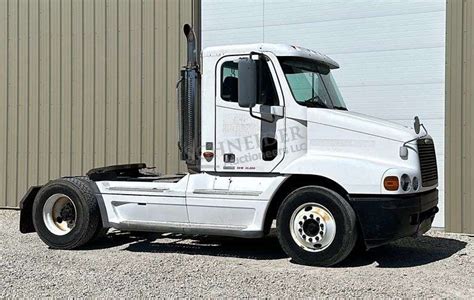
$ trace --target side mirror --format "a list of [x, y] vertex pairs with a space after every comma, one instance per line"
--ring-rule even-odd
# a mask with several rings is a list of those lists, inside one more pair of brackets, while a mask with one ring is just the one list
[[243, 58], [239, 60], [238, 65], [238, 103], [240, 107], [252, 108], [256, 105], [257, 95], [257, 62], [249, 58]]
[[418, 116], [415, 116], [414, 121], [414, 129], [416, 134], [419, 134], [420, 132], [420, 121]]

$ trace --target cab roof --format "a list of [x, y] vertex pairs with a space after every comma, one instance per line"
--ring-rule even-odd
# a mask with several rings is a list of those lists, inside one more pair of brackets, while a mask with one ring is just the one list
[[238, 54], [246, 54], [253, 51], [270, 52], [277, 56], [298, 57], [313, 60], [326, 65], [331, 69], [335, 69], [339, 68], [339, 64], [327, 56], [319, 52], [301, 47], [292, 45], [280, 44], [261, 43], [259, 44], [245, 44], [237, 45], [215, 46], [205, 48], [202, 53], [203, 57], [210, 57], [231, 55]]

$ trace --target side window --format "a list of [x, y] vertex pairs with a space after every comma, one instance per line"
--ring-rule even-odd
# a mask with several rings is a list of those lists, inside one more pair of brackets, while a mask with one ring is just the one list
[[[234, 61], [227, 61], [222, 64], [221, 75], [221, 98], [225, 101], [234, 102], [238, 102], [238, 63]], [[268, 105], [279, 105], [278, 97], [273, 80], [268, 64], [266, 61], [261, 60], [259, 66], [260, 70], [259, 75], [259, 89], [257, 104]]]
[[238, 102], [238, 63], [233, 61], [227, 61], [222, 64], [221, 77], [222, 75], [221, 92], [221, 98], [226, 101], [233, 102]]

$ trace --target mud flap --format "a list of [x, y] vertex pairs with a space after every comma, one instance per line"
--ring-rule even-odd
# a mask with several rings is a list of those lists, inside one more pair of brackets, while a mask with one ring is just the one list
[[36, 231], [33, 224], [32, 213], [33, 203], [35, 198], [42, 186], [31, 186], [25, 195], [22, 199], [20, 203], [20, 233], [30, 233]]

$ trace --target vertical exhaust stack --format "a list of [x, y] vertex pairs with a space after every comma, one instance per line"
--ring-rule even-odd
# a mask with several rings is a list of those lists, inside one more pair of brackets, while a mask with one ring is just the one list
[[186, 161], [189, 172], [200, 172], [200, 158], [201, 154], [200, 139], [200, 128], [201, 124], [200, 107], [200, 77], [198, 59], [199, 58], [196, 40], [196, 36], [192, 28], [189, 24], [185, 24], [183, 29], [187, 42], [187, 65], [182, 68], [180, 73], [181, 77], [178, 83], [179, 90], [178, 93], [178, 117], [180, 159]]
[[188, 68], [197, 67], [198, 57], [197, 49], [196, 44], [196, 38], [195, 33], [193, 29], [189, 24], [185, 24], [183, 28], [183, 30], [187, 40], [187, 66]]

